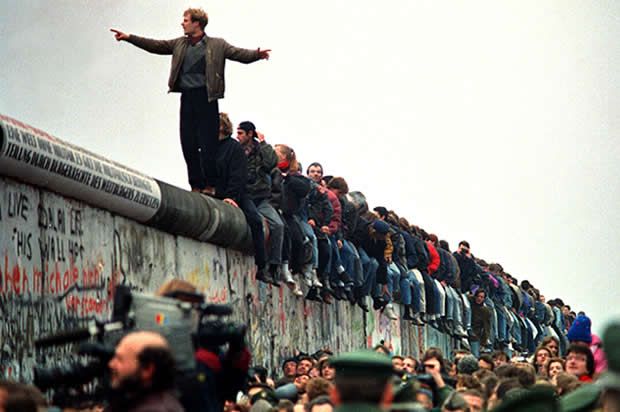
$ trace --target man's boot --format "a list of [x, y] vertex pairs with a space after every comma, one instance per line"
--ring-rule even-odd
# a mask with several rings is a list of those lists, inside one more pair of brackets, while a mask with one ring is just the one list
[[407, 320], [412, 321], [414, 320], [413, 316], [411, 314], [411, 308], [407, 305], [405, 305], [404, 308], [404, 313], [402, 317], [403, 320]]
[[256, 275], [256, 279], [265, 283], [274, 284], [275, 281], [272, 276], [266, 268], [260, 268], [259, 270], [258, 268]]
[[313, 301], [322, 302], [323, 302], [323, 300], [320, 296], [317, 288], [313, 287], [311, 287], [308, 292], [305, 298], [305, 299]]

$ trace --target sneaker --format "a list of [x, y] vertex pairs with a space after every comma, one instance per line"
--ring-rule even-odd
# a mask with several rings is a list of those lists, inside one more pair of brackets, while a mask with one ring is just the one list
[[311, 273], [303, 271], [303, 280], [307, 287], [312, 287], [313, 285], [313, 281]]
[[299, 297], [303, 296], [303, 291], [302, 291], [297, 283], [295, 283], [295, 285], [292, 291], [295, 296]]
[[398, 320], [398, 318], [397, 314], [396, 314], [392, 304], [390, 303], [386, 305], [383, 311], [383, 314], [389, 319], [394, 320]]
[[323, 287], [323, 283], [319, 280], [316, 269], [312, 269], [310, 273], [311, 273], [311, 277], [312, 285], [319, 288]]
[[297, 283], [296, 282], [293, 278], [292, 273], [291, 275], [290, 271], [282, 272], [285, 283], [290, 287], [297, 287]]

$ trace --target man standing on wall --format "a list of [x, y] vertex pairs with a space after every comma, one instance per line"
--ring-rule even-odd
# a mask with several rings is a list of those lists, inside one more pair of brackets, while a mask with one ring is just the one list
[[215, 158], [218, 145], [219, 121], [218, 99], [223, 98], [225, 86], [224, 75], [225, 60], [229, 59], [248, 64], [263, 59], [268, 59], [270, 50], [253, 50], [237, 48], [227, 43], [224, 39], [207, 36], [204, 31], [208, 21], [208, 14], [200, 8], [190, 8], [184, 12], [182, 24], [185, 36], [170, 40], [153, 40], [111, 29], [117, 41], [126, 41], [153, 54], [172, 55], [172, 62], [168, 85], [169, 92], [181, 92], [180, 129], [182, 150], [187, 166], [189, 182], [192, 190], [212, 194], [217, 176]]

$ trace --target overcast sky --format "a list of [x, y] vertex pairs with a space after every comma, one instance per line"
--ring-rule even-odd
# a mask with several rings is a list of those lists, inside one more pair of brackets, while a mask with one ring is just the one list
[[292, 145], [304, 165], [320, 160], [327, 174], [345, 176], [351, 189], [364, 191], [371, 206], [384, 205], [455, 246], [466, 238], [477, 256], [501, 263], [510, 274], [533, 283], [549, 298], [560, 297], [592, 317], [594, 329], [600, 331], [606, 320], [619, 316], [620, 228], [620, 1], [415, 1], [411, 0], [351, 1], [216, 0], [191, 4], [167, 1], [68, 1], [0, 0], [0, 112], [164, 181], [187, 188], [186, 171], [180, 148], [178, 128], [179, 95], [166, 93], [170, 57], [152, 55], [114, 39], [109, 27], [164, 40], [182, 35], [182, 13], [187, 6], [203, 6], [211, 16], [207, 32], [240, 47], [273, 49], [272, 59], [248, 65], [228, 62], [226, 95], [219, 108], [229, 113], [234, 123], [251, 119], [271, 142]]

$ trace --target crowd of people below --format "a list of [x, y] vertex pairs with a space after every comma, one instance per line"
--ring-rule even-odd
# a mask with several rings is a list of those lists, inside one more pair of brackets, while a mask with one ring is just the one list
[[[350, 190], [344, 177], [326, 175], [320, 162], [311, 163], [303, 173], [294, 148], [282, 144], [270, 145], [251, 121], [240, 122], [233, 139], [233, 126], [227, 114], [220, 113], [220, 145], [216, 155], [217, 183], [212, 195], [242, 210], [251, 229], [258, 280], [277, 286], [284, 282], [295, 296], [303, 296], [302, 283], [306, 286], [305, 298], [329, 304], [336, 300], [347, 300], [364, 311], [377, 310], [395, 321], [399, 316], [415, 325], [427, 324], [456, 338], [461, 345], [476, 355], [498, 349], [514, 352], [533, 352], [545, 337], [554, 337], [559, 343], [559, 352], [564, 355], [568, 347], [567, 331], [577, 316], [561, 298], [548, 300], [529, 280], [518, 281], [498, 263], [491, 263], [474, 256], [468, 241], [461, 241], [454, 253], [446, 241], [416, 225], [384, 206], [369, 208], [363, 193]], [[395, 302], [401, 305], [401, 311], [395, 310]]]

